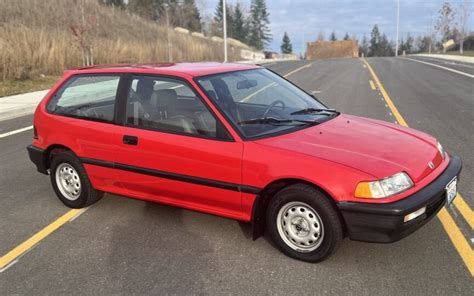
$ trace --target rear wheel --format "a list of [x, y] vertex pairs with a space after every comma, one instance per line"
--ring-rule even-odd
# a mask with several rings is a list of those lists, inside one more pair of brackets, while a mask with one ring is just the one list
[[69, 151], [65, 151], [53, 156], [50, 168], [50, 178], [55, 192], [59, 199], [67, 206], [73, 208], [81, 208], [86, 207], [94, 203], [102, 197], [103, 193], [94, 189], [91, 184], [87, 175], [81, 163], [73, 153]]
[[287, 255], [293, 258], [309, 262], [321, 262], [335, 252], [343, 238], [343, 227], [336, 208], [328, 199], [324, 193], [314, 187], [304, 184], [295, 184], [283, 189], [276, 194], [270, 202], [267, 212], [267, 226], [272, 239], [281, 251]]

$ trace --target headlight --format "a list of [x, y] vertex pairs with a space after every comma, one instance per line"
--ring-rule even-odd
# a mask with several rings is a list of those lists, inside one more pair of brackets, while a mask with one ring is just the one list
[[396, 194], [406, 190], [414, 186], [413, 182], [409, 176], [405, 172], [401, 172], [394, 175], [380, 180], [368, 182], [362, 182], [357, 185], [355, 192], [355, 196], [359, 198], [385, 198]]
[[446, 155], [445, 151], [441, 144], [438, 141], [437, 144], [437, 148], [442, 157], [443, 161], [445, 159]]

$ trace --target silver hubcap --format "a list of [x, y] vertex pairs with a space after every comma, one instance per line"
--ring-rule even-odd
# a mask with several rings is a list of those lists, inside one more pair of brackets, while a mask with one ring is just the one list
[[56, 168], [55, 177], [57, 186], [62, 195], [69, 200], [73, 201], [79, 198], [81, 191], [81, 184], [79, 176], [74, 168], [70, 164], [66, 163], [62, 163]]
[[324, 235], [324, 229], [322, 221], [319, 215], [312, 207], [305, 203], [301, 202], [290, 202], [285, 205], [279, 210], [277, 218], [277, 226], [280, 236], [286, 244], [294, 250], [301, 252], [310, 252], [318, 248], [322, 243]]

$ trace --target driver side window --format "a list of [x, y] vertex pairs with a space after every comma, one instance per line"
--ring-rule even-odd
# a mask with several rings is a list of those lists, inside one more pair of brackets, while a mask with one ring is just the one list
[[127, 124], [133, 126], [166, 132], [204, 137], [216, 138], [217, 134], [217, 121], [201, 100], [191, 88], [185, 83], [176, 79], [148, 76], [133, 76], [127, 100]]

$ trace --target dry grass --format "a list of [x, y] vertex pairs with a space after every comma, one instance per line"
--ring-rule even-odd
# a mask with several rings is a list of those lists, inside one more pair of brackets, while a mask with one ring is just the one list
[[[145, 62], [158, 62], [167, 60], [166, 37], [166, 28], [140, 18], [117, 9], [113, 9], [99, 5], [96, 0], [1, 0], [0, 9], [0, 81], [13, 80], [23, 80], [37, 77], [41, 74], [48, 75], [60, 75], [65, 68], [82, 66], [82, 56], [80, 48], [70, 32], [69, 26], [81, 19], [79, 3], [85, 2], [86, 19], [92, 19], [95, 26], [89, 34], [95, 64], [110, 64], [128, 62], [140, 63]], [[184, 61], [223, 60], [222, 46], [208, 40], [177, 33], [172, 33], [174, 61]]]
[[1, 97], [19, 94], [27, 92], [50, 89], [51, 87], [59, 81], [60, 77], [58, 76], [41, 76], [23, 80], [15, 80], [7, 79], [9, 80], [0, 81], [0, 101]]

